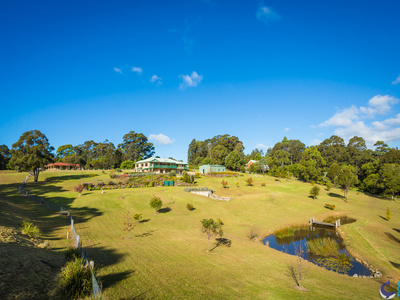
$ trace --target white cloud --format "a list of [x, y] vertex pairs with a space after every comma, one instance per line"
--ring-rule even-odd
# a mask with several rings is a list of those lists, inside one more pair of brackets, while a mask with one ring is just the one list
[[118, 73], [123, 74], [122, 70], [119, 68], [114, 67], [113, 70]]
[[357, 107], [353, 105], [338, 112], [326, 121], [318, 125], [318, 127], [329, 126], [338, 127], [334, 130], [334, 134], [340, 136], [346, 140], [348, 140], [354, 136], [362, 136], [370, 148], [376, 141], [381, 140], [386, 142], [399, 141], [400, 139], [400, 128], [395, 126], [400, 126], [400, 114], [397, 114], [396, 117], [389, 118], [382, 120], [376, 120], [377, 116], [383, 117], [391, 112], [392, 108], [395, 104], [399, 103], [399, 99], [386, 95], [385, 96], [377, 95], [369, 100], [367, 107]]
[[319, 126], [348, 126], [352, 124], [352, 120], [355, 120], [359, 118], [358, 113], [359, 111], [354, 105], [349, 108], [346, 108], [342, 110], [343, 111], [337, 113], [328, 120], [318, 125]]
[[202, 81], [203, 77], [203, 75], [198, 75], [197, 72], [193, 71], [191, 75], [184, 75], [182, 74], [178, 76], [181, 78], [182, 78], [182, 82], [180, 85], [180, 89], [184, 89], [187, 87], [195, 87]]
[[161, 78], [154, 74], [150, 79], [150, 82], [154, 83], [157, 87], [158, 86], [162, 84], [162, 78]]
[[396, 78], [397, 79], [391, 82], [393, 83], [391, 84], [396, 85], [400, 83], [400, 75]]
[[142, 74], [143, 70], [142, 68], [138, 67], [132, 67], [131, 71], [136, 73], [140, 75]]
[[274, 21], [276, 21], [280, 19], [282, 17], [271, 8], [266, 6], [259, 6], [256, 13], [256, 16], [258, 20], [263, 22], [266, 24], [268, 24]]
[[315, 146], [320, 144], [322, 141], [318, 139], [314, 139], [311, 143], [311, 145]]
[[269, 147], [261, 143], [260, 143], [256, 145], [256, 148], [260, 150], [266, 151], [268, 148]]
[[290, 130], [290, 128], [285, 128], [284, 131], [286, 132]]
[[160, 134], [150, 134], [148, 139], [156, 144], [163, 145], [168, 145], [173, 143], [175, 141], [173, 140], [172, 140], [167, 136], [163, 134], [159, 133]]

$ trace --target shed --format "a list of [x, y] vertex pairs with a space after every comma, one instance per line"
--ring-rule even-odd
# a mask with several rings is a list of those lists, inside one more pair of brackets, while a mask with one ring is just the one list
[[206, 174], [212, 172], [225, 172], [225, 167], [221, 165], [201, 165], [199, 168], [199, 173], [202, 174]]

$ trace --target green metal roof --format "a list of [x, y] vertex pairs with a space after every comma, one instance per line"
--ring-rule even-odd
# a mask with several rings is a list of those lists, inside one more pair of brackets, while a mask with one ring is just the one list
[[162, 158], [147, 158], [149, 159], [142, 160], [135, 163], [135, 164], [151, 162], [168, 163], [179, 164], [183, 165], [187, 165], [187, 163], [180, 162], [175, 160]]

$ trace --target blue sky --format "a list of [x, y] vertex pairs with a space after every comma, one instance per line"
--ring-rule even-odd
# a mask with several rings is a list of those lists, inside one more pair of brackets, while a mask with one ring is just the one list
[[54, 148], [64, 144], [80, 144], [88, 140], [99, 142], [107, 139], [117, 145], [128, 131], [144, 133], [156, 146], [156, 155], [186, 160], [188, 145], [193, 138], [201, 140], [220, 134], [237, 135], [244, 143], [246, 154], [257, 147], [264, 150], [284, 138], [299, 139], [307, 145], [316, 144], [335, 133], [347, 140], [355, 135], [362, 136], [370, 147], [378, 140], [383, 140], [393, 147], [400, 147], [400, 52], [399, 1], [239, 1], [200, 0], [186, 1], [34, 1], [2, 0], [0, 4], [0, 98], [1, 102], [0, 143], [11, 147], [25, 131], [36, 129], [44, 132]]

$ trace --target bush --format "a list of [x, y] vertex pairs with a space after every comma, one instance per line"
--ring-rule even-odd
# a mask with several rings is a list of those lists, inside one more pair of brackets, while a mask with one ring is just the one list
[[20, 227], [22, 234], [27, 235], [30, 237], [36, 238], [40, 237], [41, 233], [39, 228], [31, 222], [25, 220], [21, 223]]
[[389, 206], [387, 206], [386, 216], [386, 220], [388, 221], [392, 218], [391, 217], [392, 214]]
[[227, 188], [228, 186], [228, 182], [223, 179], [221, 182], [221, 183], [223, 187], [223, 188]]
[[90, 267], [82, 265], [82, 259], [78, 257], [74, 257], [73, 261], [70, 261], [63, 267], [58, 275], [58, 286], [71, 298], [82, 298], [88, 296], [92, 293], [92, 273]]
[[150, 202], [150, 208], [151, 206], [154, 210], [155, 208], [156, 214], [158, 210], [161, 209], [162, 205], [162, 201], [159, 197], [155, 196], [154, 195]]
[[82, 184], [80, 184], [76, 186], [75, 185], [74, 190], [79, 193], [79, 197], [80, 196], [82, 191], [84, 190], [84, 185]]
[[169, 176], [171, 177], [175, 177], [176, 176], [176, 172], [177, 171], [173, 170], [169, 172]]
[[100, 187], [104, 186], [104, 182], [100, 181], [96, 184]]
[[188, 203], [186, 206], [189, 211], [193, 211], [195, 209], [193, 205]]
[[199, 172], [196, 172], [195, 175], [196, 179], [202, 178], [201, 177], [201, 176]]
[[326, 184], [326, 190], [329, 191], [330, 191], [332, 187], [332, 183], [329, 181], [327, 181]]
[[320, 190], [321, 189], [317, 186], [313, 186], [310, 191], [310, 194], [315, 200], [319, 194]]
[[254, 181], [250, 176], [249, 178], [244, 181], [247, 183], [247, 186], [253, 186]]
[[109, 180], [108, 185], [114, 185], [116, 184], [112, 181], [110, 181]]
[[120, 168], [116, 168], [115, 171], [117, 172], [121, 172], [121, 169]]
[[111, 179], [114, 179], [116, 177], [115, 172], [115, 170], [113, 169], [111, 170], [109, 175]]
[[123, 169], [133, 169], [134, 167], [134, 162], [129, 160], [127, 161], [125, 161], [121, 163], [120, 168]]
[[328, 209], [333, 210], [335, 209], [335, 205], [327, 204], [326, 203], [324, 207]]
[[266, 187], [266, 183], [261, 183], [262, 188], [263, 187]]
[[239, 182], [236, 182], [236, 187], [239, 187]]

